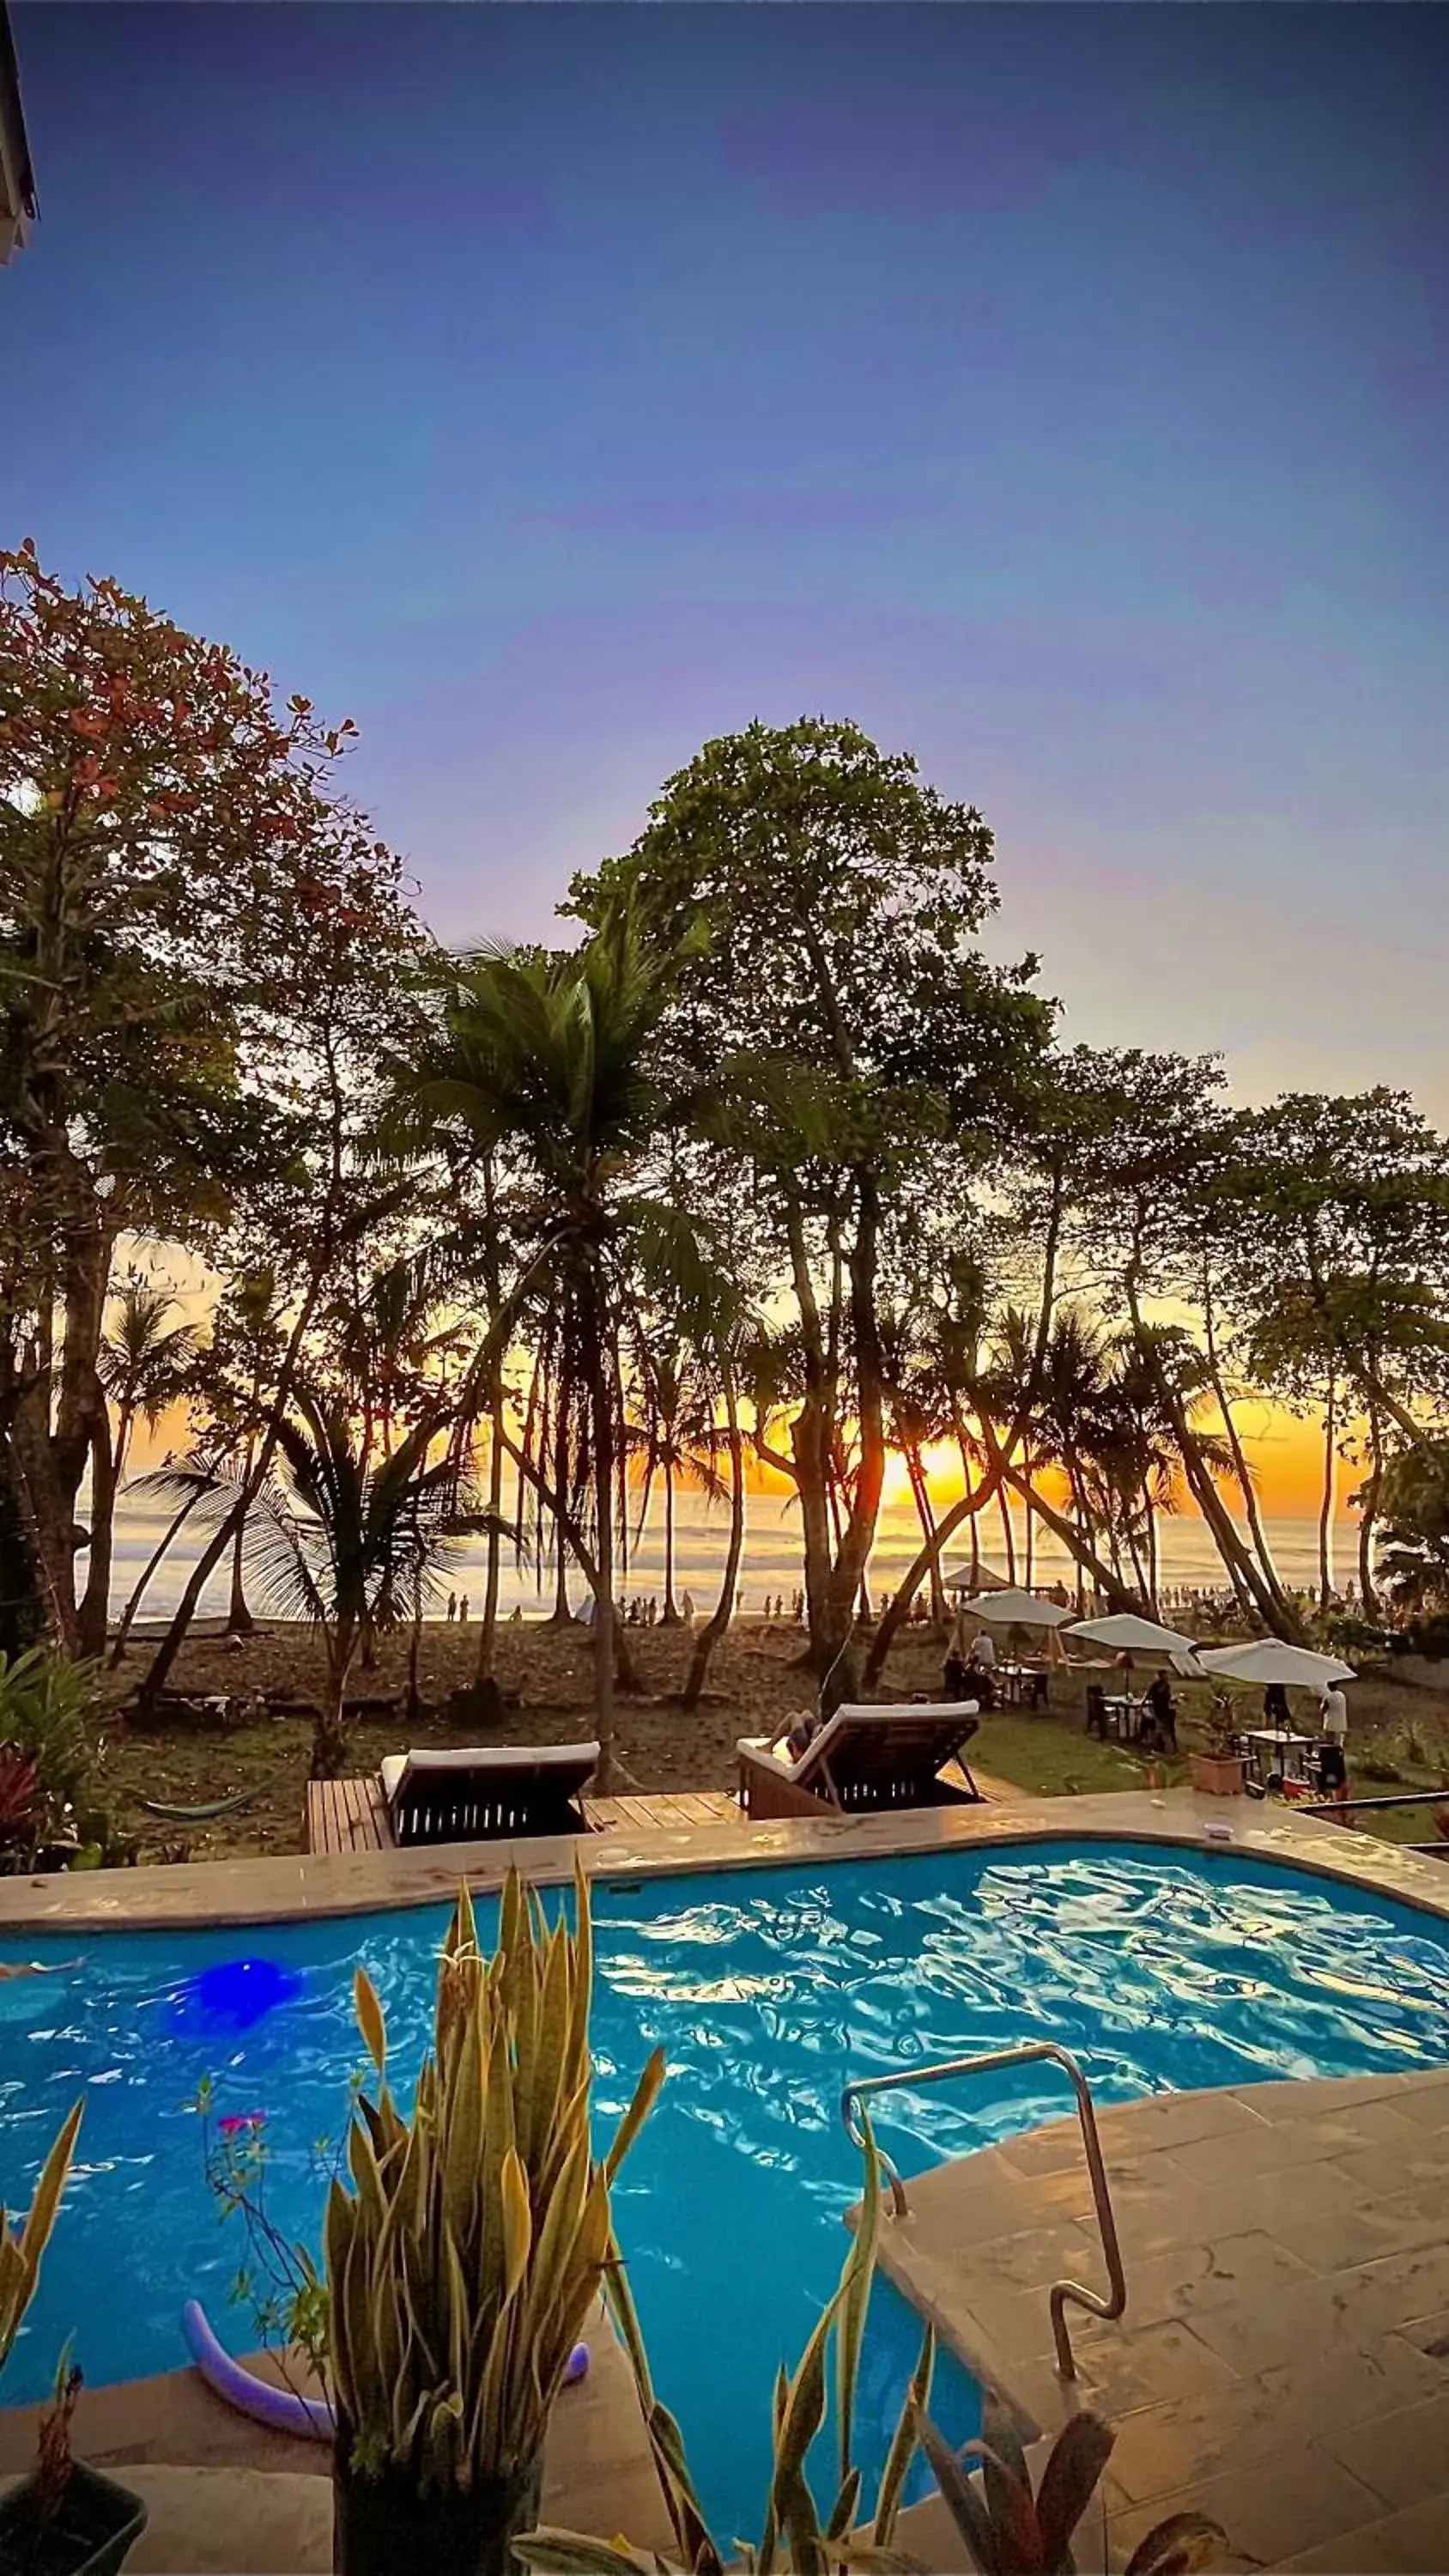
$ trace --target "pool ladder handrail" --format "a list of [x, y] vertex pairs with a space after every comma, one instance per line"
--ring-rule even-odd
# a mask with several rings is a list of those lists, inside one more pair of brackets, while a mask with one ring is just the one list
[[[1060, 2376], [1073, 2382], [1077, 2373], [1064, 2312], [1069, 2299], [1105, 2322], [1120, 2319], [1126, 2311], [1127, 2289], [1108, 2182], [1090, 2089], [1084, 2072], [1070, 2052], [1052, 2041], [1040, 2040], [880, 2076], [858, 2079], [843, 2087], [840, 2106], [843, 2122], [853, 2142], [864, 2150], [867, 2141], [856, 2119], [856, 2105], [870, 2095], [902, 2088], [916, 2089], [965, 2075], [974, 2075], [1029, 2062], [1051, 2062], [1064, 2069], [1073, 2087], [1110, 2290], [1109, 2296], [1065, 2278], [1050, 2289], [1049, 2306]], [[904, 2181], [890, 2157], [877, 2146], [881, 2168], [889, 2184], [894, 2216], [909, 2215]]]

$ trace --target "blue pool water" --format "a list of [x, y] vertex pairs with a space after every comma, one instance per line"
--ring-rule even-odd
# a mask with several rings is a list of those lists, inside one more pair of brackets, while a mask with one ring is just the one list
[[[1325, 1880], [1224, 1855], [1127, 1845], [1049, 1843], [890, 1860], [711, 1874], [595, 1889], [598, 1973], [594, 2028], [600, 2127], [612, 2126], [653, 2043], [666, 2047], [670, 2078], [616, 2191], [618, 2222], [661, 2393], [680, 2417], [706, 2504], [722, 2537], [757, 2533], [767, 2484], [769, 2395], [778, 2362], [795, 2360], [838, 2274], [860, 2166], [837, 2116], [842, 2081], [1035, 2036], [1056, 2037], [1080, 2056], [1100, 2101], [1263, 2078], [1400, 2070], [1449, 2060], [1449, 1924]], [[315, 2141], [338, 2132], [359, 2050], [349, 1995], [354, 1964], [364, 1962], [384, 1997], [398, 2070], [415, 2064], [427, 2031], [443, 1912], [431, 1910], [238, 1932], [98, 1936], [65, 1974], [0, 1983], [0, 2198], [23, 2205], [49, 2137], [79, 2090], [88, 2096], [81, 2162], [61, 2214], [31, 2321], [4, 2378], [7, 2404], [41, 2394], [67, 2334], [93, 2385], [179, 2365], [181, 2302], [199, 2294], [236, 2350], [251, 2338], [227, 2291], [243, 2250], [206, 2193], [193, 2100], [201, 2078], [214, 2077], [220, 2114], [267, 2114], [273, 2214], [297, 2234], [312, 2230], [318, 2199]], [[969, 2087], [892, 2095], [879, 2134], [907, 2174], [1069, 2108], [1060, 2077], [1035, 2067]], [[876, 2468], [916, 2341], [904, 2304], [884, 2299], [875, 2322], [865, 2469]], [[971, 2431], [969, 2384], [947, 2372], [937, 2403], [957, 2440]], [[0, 1956], [63, 1961], [79, 1944], [7, 1943]]]

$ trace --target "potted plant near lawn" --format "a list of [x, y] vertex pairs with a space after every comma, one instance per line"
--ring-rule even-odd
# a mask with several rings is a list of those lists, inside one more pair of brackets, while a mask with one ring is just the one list
[[[53, 2403], [41, 2420], [37, 2468], [0, 2502], [0, 2565], [20, 2576], [117, 2576], [148, 2518], [142, 2500], [96, 2470], [73, 2460], [69, 2430], [82, 2379], [66, 2352], [59, 2366]], [[15, 2235], [0, 2208], [0, 2371], [4, 2367], [35, 2292], [41, 2264], [70, 2169], [84, 2108], [78, 2101], [49, 2151], [25, 2224]]]
[[1239, 1724], [1230, 1694], [1214, 1691], [1207, 1723], [1207, 1741], [1205, 1747], [1190, 1754], [1191, 1787], [1202, 1793], [1220, 1796], [1242, 1794], [1244, 1783], [1244, 1757], [1238, 1749]]

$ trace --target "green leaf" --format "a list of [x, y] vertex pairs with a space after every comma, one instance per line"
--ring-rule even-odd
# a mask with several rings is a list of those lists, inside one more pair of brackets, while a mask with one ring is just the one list
[[883, 2547], [889, 2544], [894, 2530], [909, 2465], [917, 2447], [915, 2417], [927, 2409], [933, 2372], [935, 2345], [934, 2329], [927, 2325], [921, 2351], [901, 2412], [882, 2474], [873, 2529], [873, 2539]]

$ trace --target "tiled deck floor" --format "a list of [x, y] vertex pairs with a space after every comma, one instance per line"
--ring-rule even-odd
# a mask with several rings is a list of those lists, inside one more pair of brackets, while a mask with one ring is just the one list
[[1269, 2566], [1352, 2576], [1449, 2570], [1449, 2071], [1427, 2075], [1284, 2083], [1150, 2099], [1101, 2113], [1100, 2126], [1128, 2280], [1128, 2315], [1115, 2325], [1067, 2308], [1080, 2377], [1074, 2399], [1055, 2375], [1047, 2291], [1057, 2277], [1104, 2285], [1105, 2274], [1076, 2120], [1054, 2124], [938, 2169], [908, 2184], [909, 2215], [882, 2227], [882, 2265], [965, 2359], [1041, 2428], [1053, 2429], [1073, 2402], [1093, 2406], [1119, 2430], [1105, 2485], [1115, 2557], [1165, 2514], [1194, 2507], [1223, 2524], [1238, 2550]]

